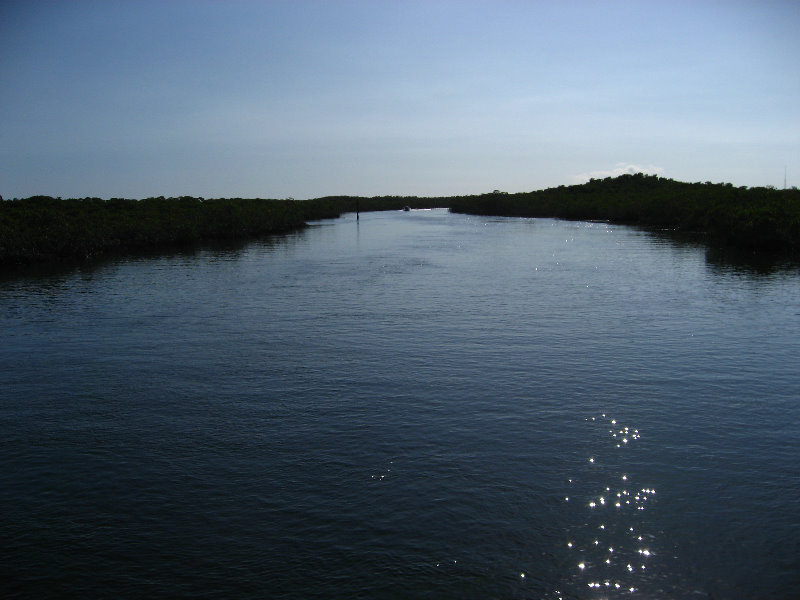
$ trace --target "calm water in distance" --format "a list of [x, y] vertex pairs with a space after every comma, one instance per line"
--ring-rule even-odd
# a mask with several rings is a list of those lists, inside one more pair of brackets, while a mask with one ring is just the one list
[[435, 210], [362, 214], [318, 223], [299, 233], [227, 248], [114, 260], [80, 269], [0, 280], [0, 577], [6, 598], [106, 597], [539, 599], [574, 598], [714, 599], [799, 598], [800, 590], [800, 271], [764, 273], [711, 264], [702, 248], [674, 243], [635, 229], [596, 223], [474, 217]]

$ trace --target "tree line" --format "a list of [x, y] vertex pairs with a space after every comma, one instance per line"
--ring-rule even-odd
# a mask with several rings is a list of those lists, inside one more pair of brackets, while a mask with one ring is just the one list
[[531, 217], [548, 217], [575, 220], [600, 220], [646, 227], [701, 233], [712, 244], [747, 249], [800, 253], [800, 189], [778, 190], [771, 187], [735, 187], [731, 184], [689, 183], [639, 173], [592, 180], [584, 184], [551, 188], [545, 190], [514, 194], [493, 193], [451, 199], [450, 211], [485, 215]]
[[428, 207], [444, 205], [432, 199], [393, 197], [360, 198], [344, 196], [334, 196], [305, 201], [231, 198], [221, 199], [206, 199], [186, 196], [174, 198], [155, 197], [139, 200], [113, 198], [107, 201], [99, 198], [63, 199], [46, 196], [34, 196], [29, 198], [0, 201], [0, 268], [35, 263], [83, 260], [111, 252], [170, 246], [183, 246], [216, 239], [239, 239], [286, 232], [304, 227], [309, 220], [339, 217], [344, 212], [399, 209], [405, 206]]
[[455, 212], [498, 216], [545, 217], [578, 220], [601, 220], [655, 228], [702, 233], [712, 244], [744, 249], [778, 251], [800, 256], [800, 191], [766, 187], [746, 188], [729, 184], [685, 183], [642, 173], [602, 179], [592, 179], [588, 183], [513, 194], [498, 191], [482, 195], [439, 197], [383, 196], [377, 197], [331, 196], [308, 200], [278, 200], [234, 198], [156, 197], [142, 200], [85, 198], [64, 200], [47, 196], [0, 201], [0, 268], [43, 262], [82, 260], [112, 252], [178, 245], [188, 245], [215, 239], [239, 239], [286, 232], [306, 226], [307, 221], [337, 217], [346, 212], [446, 207]]

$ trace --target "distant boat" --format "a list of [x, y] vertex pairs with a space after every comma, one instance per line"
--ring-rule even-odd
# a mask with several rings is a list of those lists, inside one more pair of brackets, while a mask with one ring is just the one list
[[408, 206], [404, 206], [402, 210], [405, 211], [410, 211], [410, 207]]

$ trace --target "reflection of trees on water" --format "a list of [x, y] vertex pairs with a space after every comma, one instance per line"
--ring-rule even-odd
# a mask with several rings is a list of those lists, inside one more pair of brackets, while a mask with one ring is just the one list
[[780, 252], [761, 251], [738, 248], [709, 243], [703, 235], [696, 233], [671, 230], [648, 230], [647, 233], [654, 239], [671, 245], [677, 248], [686, 248], [704, 251], [707, 266], [715, 273], [722, 274], [736, 274], [746, 276], [761, 277], [784, 273], [800, 271], [800, 257]]
[[711, 270], [716, 273], [736, 274], [757, 277], [770, 276], [781, 273], [800, 272], [800, 257], [794, 257], [773, 253], [760, 253], [721, 247], [709, 247], [706, 251], [706, 261]]

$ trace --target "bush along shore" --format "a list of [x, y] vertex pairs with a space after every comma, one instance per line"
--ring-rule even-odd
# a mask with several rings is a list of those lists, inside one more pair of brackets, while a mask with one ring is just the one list
[[420, 207], [447, 206], [437, 199], [393, 197], [360, 198], [344, 196], [334, 196], [305, 201], [252, 199], [206, 199], [190, 197], [168, 198], [160, 197], [141, 200], [85, 198], [64, 200], [47, 196], [35, 196], [30, 198], [0, 201], [0, 268], [12, 268], [36, 263], [80, 261], [110, 253], [162, 247], [190, 245], [212, 240], [249, 238], [292, 231], [303, 227], [311, 220], [337, 217], [346, 212], [401, 209], [405, 206]]
[[634, 174], [512, 195], [498, 191], [481, 195], [427, 198], [399, 196], [370, 197], [332, 196], [309, 200], [166, 198], [149, 198], [142, 200], [85, 198], [64, 200], [46, 196], [0, 201], [0, 268], [12, 268], [38, 263], [79, 261], [111, 253], [174, 246], [185, 246], [218, 239], [245, 239], [304, 228], [308, 221], [337, 217], [346, 212], [448, 207], [454, 212], [483, 215], [598, 220], [700, 234], [711, 244], [739, 249], [800, 255], [800, 191], [769, 188], [738, 188], [729, 184], [685, 183], [659, 177]]
[[476, 196], [453, 198], [450, 203], [450, 211], [482, 215], [557, 218], [575, 220], [599, 220], [645, 227], [699, 233], [710, 244], [749, 250], [800, 254], [800, 189], [779, 190], [769, 187], [747, 188], [729, 184], [685, 183], [640, 173], [604, 179], [593, 179], [582, 185], [563, 186], [525, 193], [509, 194], [498, 192]]

